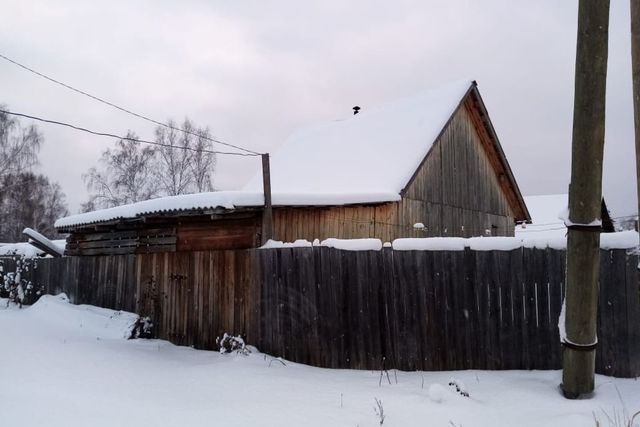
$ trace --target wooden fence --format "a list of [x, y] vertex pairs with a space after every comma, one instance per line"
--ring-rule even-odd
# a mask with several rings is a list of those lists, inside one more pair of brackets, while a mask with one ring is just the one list
[[[367, 369], [394, 368], [407, 370], [506, 369], [557, 369], [562, 365], [557, 323], [564, 293], [565, 251], [520, 248], [512, 251], [397, 251], [386, 248], [381, 251], [346, 251], [324, 247], [170, 253], [91, 257], [73, 257], [39, 260], [32, 279], [45, 284], [49, 293], [66, 292], [74, 303], [84, 303], [136, 312], [152, 318], [156, 336], [180, 344], [206, 349], [216, 348], [215, 338], [225, 332], [239, 334], [262, 351], [289, 360], [323, 367]], [[640, 375], [640, 291], [637, 267], [639, 258], [622, 250], [602, 251], [601, 256], [600, 294], [598, 327], [597, 372], [609, 375], [632, 378]]]

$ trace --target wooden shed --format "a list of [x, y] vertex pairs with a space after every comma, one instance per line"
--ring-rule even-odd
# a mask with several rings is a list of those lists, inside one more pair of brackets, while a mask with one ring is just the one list
[[[530, 217], [475, 82], [464, 80], [377, 108], [364, 106], [357, 115], [300, 131], [292, 135], [271, 158], [274, 239], [284, 241], [336, 238], [378, 238], [384, 241], [405, 237], [459, 236], [513, 236], [515, 223], [529, 221]], [[262, 239], [263, 193], [260, 173], [241, 191], [227, 191], [161, 198], [116, 208], [76, 215], [58, 220], [55, 228], [69, 234], [66, 254], [71, 255], [90, 255], [247, 248], [259, 246]]]

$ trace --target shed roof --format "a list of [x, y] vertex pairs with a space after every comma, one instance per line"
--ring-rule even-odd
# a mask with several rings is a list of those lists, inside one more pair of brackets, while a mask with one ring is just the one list
[[[314, 193], [341, 193], [358, 194], [371, 191], [383, 194], [399, 194], [408, 183], [444, 127], [467, 93], [475, 84], [470, 80], [459, 81], [378, 107], [363, 107], [357, 115], [301, 130], [292, 134], [271, 157], [271, 184], [273, 192]], [[260, 191], [262, 187], [262, 175], [257, 173], [244, 189], [250, 191]]]
[[[230, 210], [241, 208], [259, 207], [264, 205], [264, 197], [262, 192], [236, 191], [218, 191], [165, 197], [94, 211], [69, 216], [59, 219], [55, 223], [55, 227], [60, 230], [65, 230], [71, 227], [99, 223], [121, 219], [129, 219], [147, 215], [212, 210], [219, 208]], [[396, 194], [391, 194], [365, 192], [357, 194], [340, 193], [336, 194], [317, 193], [313, 194], [287, 193], [272, 193], [272, 204], [276, 206], [331, 206], [358, 203], [378, 203], [382, 201], [392, 201], [399, 200], [400, 196]]]
[[[357, 115], [295, 132], [271, 158], [271, 174], [272, 202], [274, 206], [329, 206], [399, 201], [403, 190], [407, 186], [442, 131], [469, 93], [473, 91], [480, 102], [475, 82], [471, 80], [463, 80], [379, 107], [363, 108]], [[230, 209], [263, 206], [262, 174], [258, 173], [241, 191], [224, 191], [159, 198], [118, 207], [69, 216], [55, 221], [56, 228], [66, 230], [72, 227], [152, 214], [221, 208]], [[521, 219], [528, 219], [528, 213], [498, 142], [495, 137], [494, 147], [508, 173], [508, 180], [515, 204], [523, 213]]]

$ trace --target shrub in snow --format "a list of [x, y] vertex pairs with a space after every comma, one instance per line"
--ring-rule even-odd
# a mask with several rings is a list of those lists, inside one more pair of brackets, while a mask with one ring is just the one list
[[139, 316], [133, 326], [131, 333], [130, 339], [144, 338], [147, 339], [152, 338], [153, 334], [153, 324], [150, 317], [143, 317]]
[[7, 298], [7, 304], [13, 303], [17, 305], [21, 308], [24, 305], [30, 305], [36, 302], [44, 292], [44, 286], [33, 283], [23, 277], [23, 273], [28, 272], [32, 269], [37, 268], [37, 262], [33, 259], [22, 256], [20, 257], [14, 257], [15, 265], [15, 271], [5, 271], [6, 267], [4, 262], [0, 261], [0, 298]]
[[246, 356], [251, 353], [251, 350], [246, 346], [245, 342], [240, 335], [236, 336], [224, 333], [223, 337], [216, 337], [216, 343], [219, 347], [219, 352], [223, 354], [235, 352]]
[[628, 415], [626, 408], [619, 412], [615, 407], [612, 413], [602, 410], [606, 423], [601, 421], [594, 412], [594, 421], [596, 427], [603, 427], [607, 426], [614, 427], [637, 427], [640, 423], [636, 423], [636, 418], [640, 419], [640, 410], [631, 416]]

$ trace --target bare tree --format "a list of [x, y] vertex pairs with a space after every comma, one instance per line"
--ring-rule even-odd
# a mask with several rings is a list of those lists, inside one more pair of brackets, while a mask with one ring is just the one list
[[101, 208], [106, 208], [149, 199], [158, 196], [157, 176], [154, 172], [154, 167], [153, 163], [156, 152], [152, 147], [144, 147], [136, 141], [137, 137], [134, 133], [128, 132], [125, 139], [119, 140], [114, 149], [108, 149], [103, 152], [100, 161], [100, 167], [92, 167], [83, 177], [90, 194], [90, 200], [83, 205], [83, 210]]
[[[184, 194], [191, 192], [194, 186], [194, 179], [190, 165], [193, 160], [193, 148], [195, 137], [189, 134], [176, 130], [178, 126], [174, 121], [170, 120], [168, 124], [170, 128], [166, 128], [160, 126], [156, 128], [156, 142], [163, 145], [158, 150], [158, 158], [159, 166], [157, 169], [159, 181], [162, 189], [165, 194], [170, 196]], [[188, 119], [185, 120], [181, 128], [187, 132], [194, 132], [194, 127]]]
[[57, 219], [65, 216], [69, 214], [66, 201], [66, 196], [62, 190], [62, 188], [59, 183], [55, 182], [49, 184], [44, 200], [44, 205], [43, 224], [46, 224], [46, 229], [40, 228], [41, 232], [47, 233], [49, 230], [49, 235], [54, 235], [55, 228], [53, 226]]
[[0, 241], [18, 241], [23, 240], [22, 231], [25, 227], [33, 228], [50, 237], [58, 235], [53, 225], [56, 219], [68, 214], [65, 198], [58, 183], [51, 183], [44, 175], [37, 175], [31, 172], [24, 172], [16, 174], [9, 174], [2, 177], [0, 188]]
[[195, 142], [193, 157], [191, 164], [190, 164], [196, 192], [204, 192], [213, 191], [213, 174], [215, 170], [217, 160], [215, 153], [207, 152], [213, 150], [209, 128], [196, 130], [197, 136]]
[[196, 128], [189, 119], [185, 119], [181, 127], [171, 119], [168, 123], [168, 127], [160, 126], [155, 129], [155, 140], [160, 147], [148, 147], [136, 142], [137, 136], [130, 131], [125, 139], [117, 141], [116, 148], [105, 150], [102, 154], [99, 167], [91, 167], [83, 177], [90, 193], [90, 199], [80, 207], [84, 212], [126, 204], [166, 195], [170, 196], [196, 192], [213, 191], [212, 181], [216, 160], [209, 134], [209, 130]]
[[156, 130], [156, 142], [163, 145], [158, 150], [158, 172], [162, 190], [167, 195], [175, 195], [209, 191], [213, 191], [213, 175], [216, 164], [216, 157], [214, 153], [209, 130], [205, 128], [197, 128], [187, 117], [180, 128], [185, 132], [178, 130], [178, 125], [172, 120], [168, 121], [169, 128], [159, 126]]
[[22, 127], [18, 120], [4, 113], [0, 113], [0, 178], [10, 174], [20, 173], [28, 170], [38, 163], [37, 155], [41, 146], [43, 139], [36, 126], [32, 125], [26, 127]]

